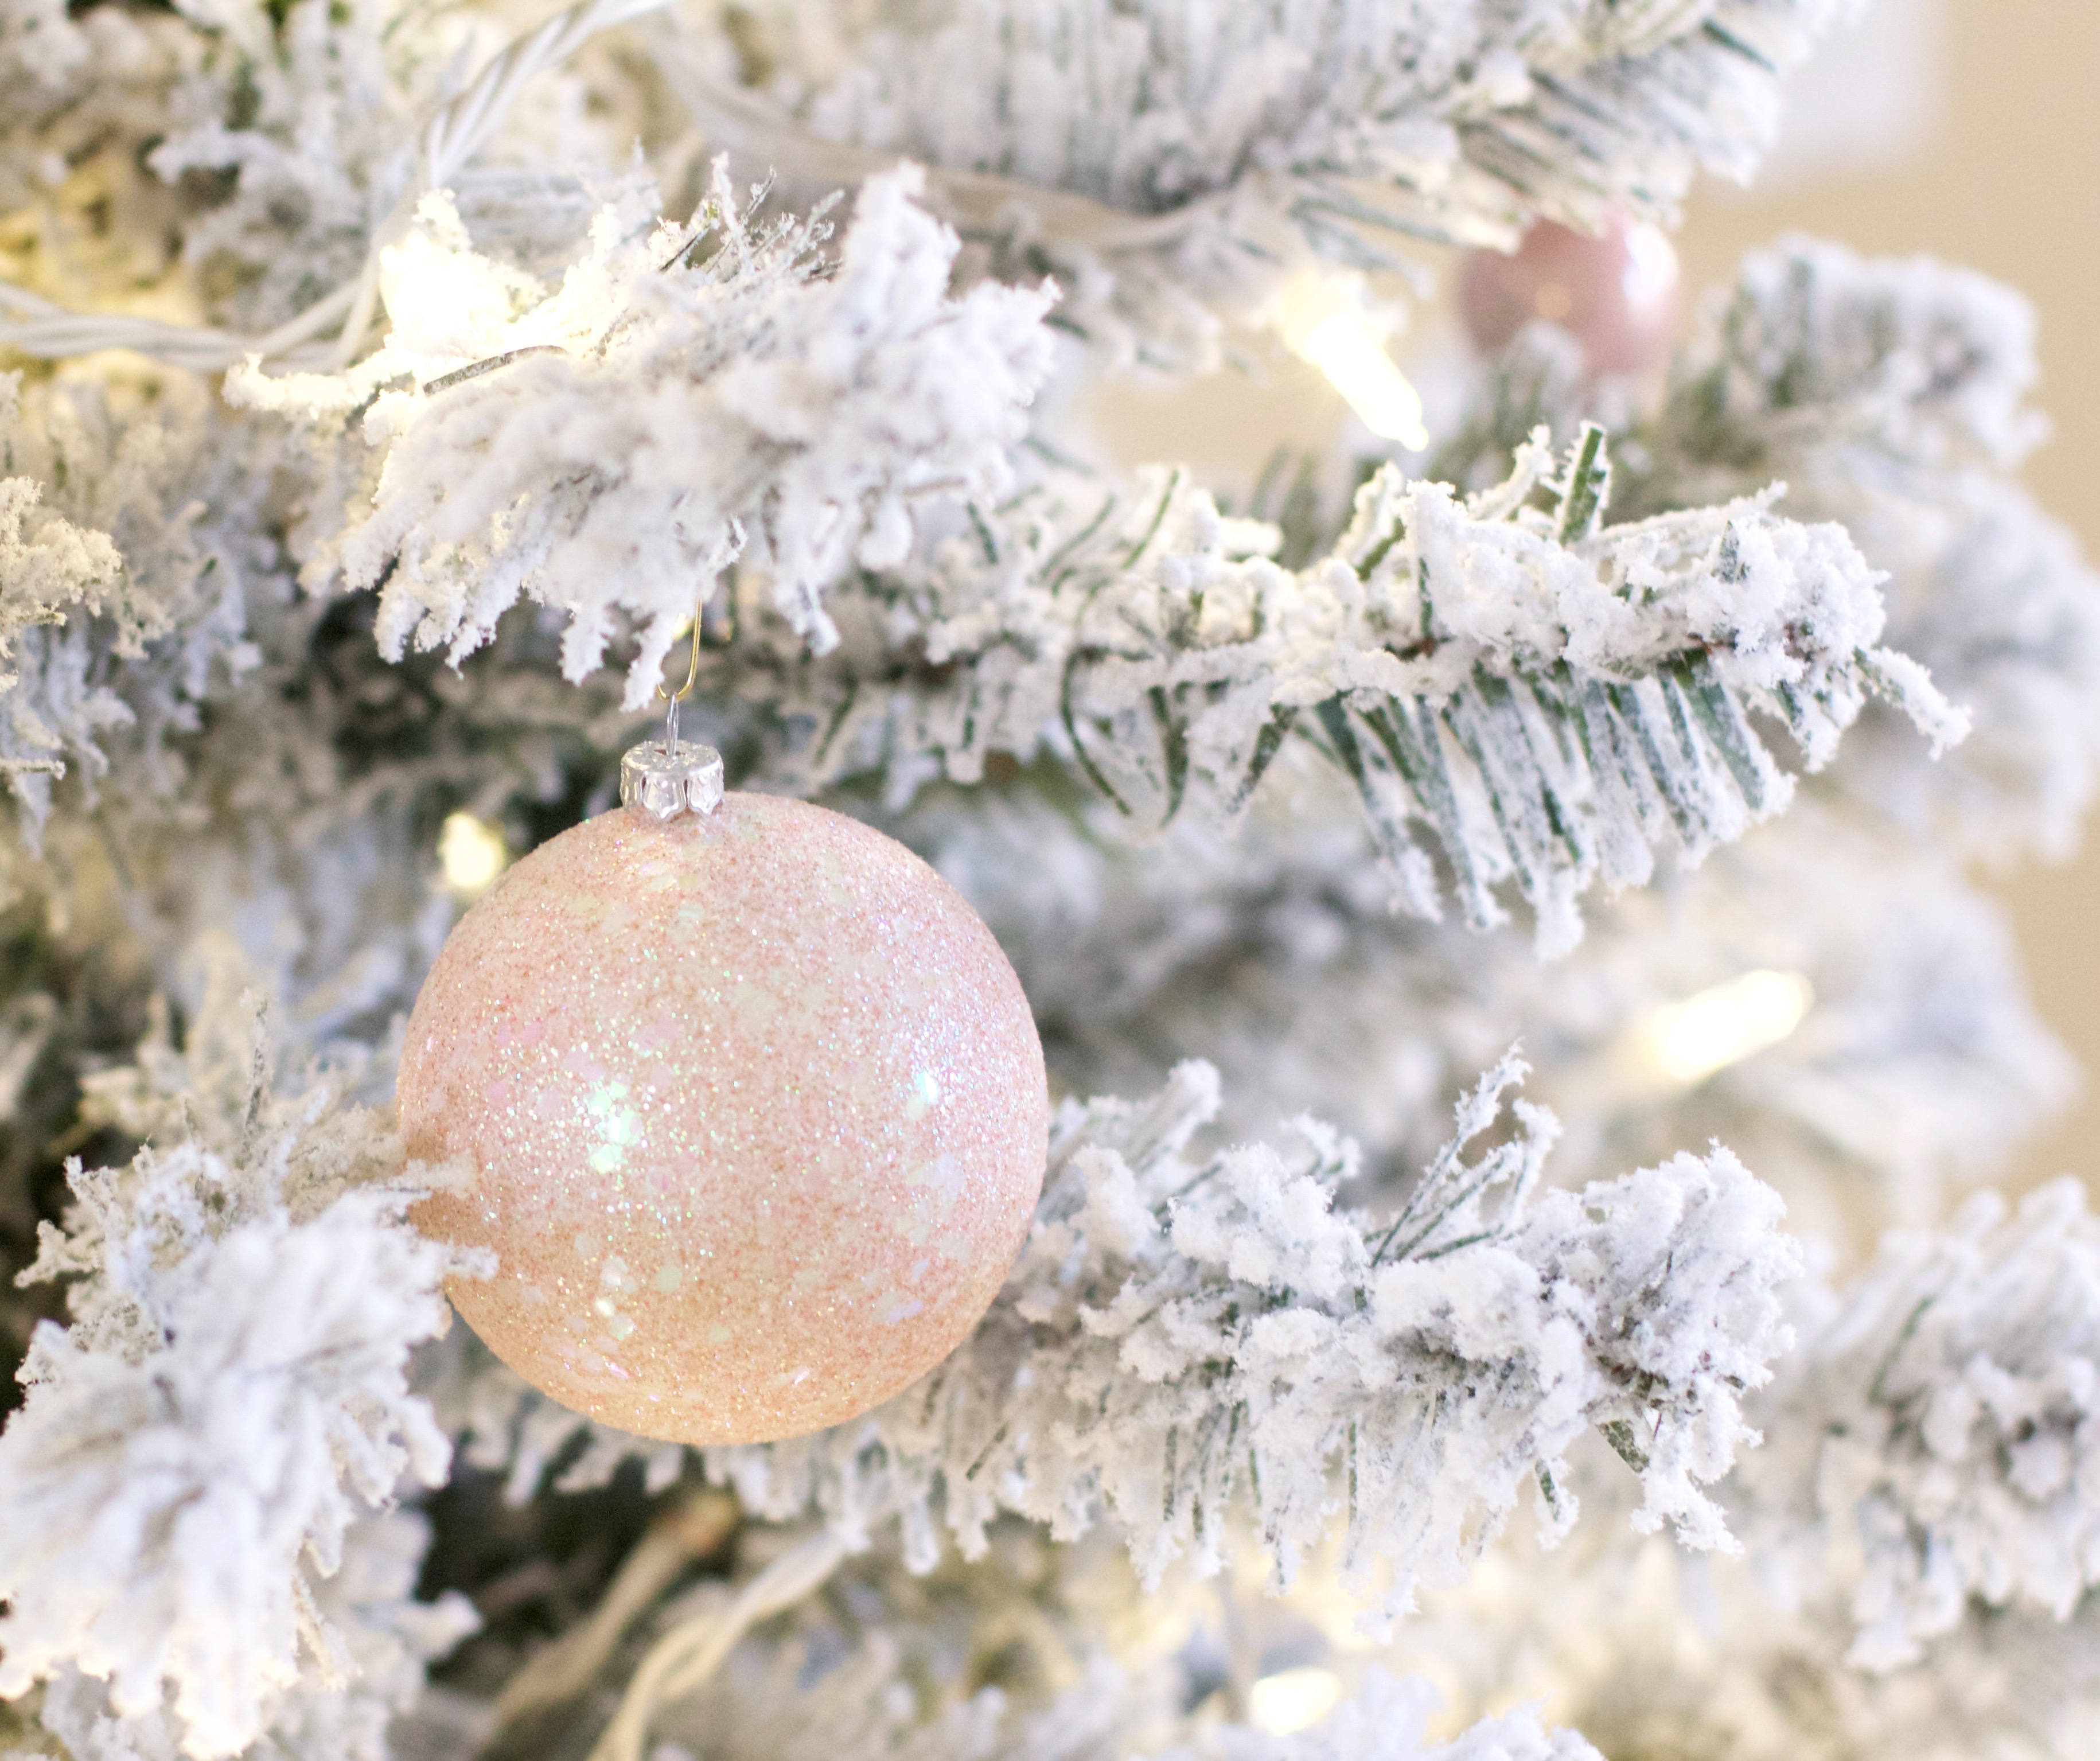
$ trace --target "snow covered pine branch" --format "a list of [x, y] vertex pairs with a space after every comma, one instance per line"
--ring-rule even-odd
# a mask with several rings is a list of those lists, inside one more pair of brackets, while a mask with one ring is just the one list
[[[183, 1753], [205, 1758], [240, 1752], [273, 1723], [345, 1723], [369, 1742], [384, 1729], [386, 1703], [420, 1687], [419, 1658], [443, 1651], [474, 1622], [460, 1598], [417, 1608], [395, 1569], [361, 1560], [367, 1543], [390, 1546], [383, 1517], [404, 1483], [443, 1484], [452, 1445], [406, 1379], [412, 1348], [442, 1331], [449, 1317], [438, 1285], [450, 1258], [404, 1221], [412, 1198], [390, 1133], [369, 1110], [341, 1106], [329, 1084], [275, 1095], [261, 1017], [247, 1000], [221, 996], [183, 1058], [149, 1043], [137, 1069], [108, 1073], [90, 1104], [131, 1133], [159, 1140], [123, 1169], [68, 1169], [76, 1202], [63, 1231], [45, 1224], [42, 1253], [20, 1280], [66, 1279], [72, 1325], [40, 1326], [21, 1374], [29, 1392], [1, 1435], [0, 1693], [18, 1696], [42, 1678], [55, 1678], [71, 1701], [99, 1699], [77, 1678], [104, 1678], [108, 1710], [82, 1713], [82, 1732], [104, 1716], [179, 1732]], [[404, 1518], [410, 1547], [421, 1553], [420, 1519]], [[344, 1692], [360, 1675], [370, 1703]]]
[[[0, 342], [28, 365], [0, 375], [0, 753], [22, 835], [0, 850], [0, 1250], [26, 1385], [0, 1441], [0, 1749], [96, 1761], [578, 1759], [611, 1735], [674, 1761], [1597, 1761], [1598, 1748], [1508, 1704], [1548, 1622], [1577, 1689], [1553, 1705], [1607, 1751], [1752, 1761], [2085, 1761], [2099, 1697], [2093, 1220], [2067, 1188], [1891, 1238], [1860, 1278], [1802, 1280], [1774, 1196], [1713, 1138], [1862, 1240], [1987, 1169], [2062, 1086], [1996, 910], [1957, 860], [2069, 844], [2100, 766], [2100, 584], [2010, 475], [2036, 433], [2024, 308], [1973, 277], [1793, 241], [1751, 258], [1653, 408], [1604, 437], [1594, 385], [1507, 397], [1533, 338], [1489, 363], [1435, 482], [1362, 460], [1350, 505], [1270, 524], [1179, 469], [1126, 470], [1088, 413], [1087, 378], [1217, 362], [1231, 326], [1272, 323], [1282, 288], [1623, 208], [1665, 220], [1696, 170], [1747, 170], [1792, 62], [1837, 0], [785, 0], [405, 8], [390, 0], [0, 0]], [[1060, 1084], [1067, 1101], [1026, 1250], [986, 1321], [944, 1367], [868, 1415], [815, 1437], [693, 1454], [590, 1428], [443, 1332], [447, 1259], [404, 1221], [417, 1182], [382, 1111], [391, 1030], [456, 909], [436, 828], [470, 814], [499, 861], [595, 811], [700, 592], [700, 721], [751, 788], [832, 799], [912, 842], [968, 891], [1021, 969]], [[1784, 969], [1807, 1012], [1786, 1043], [1659, 1097], [1611, 1065], [1658, 1012], [1755, 969]], [[1568, 1128], [1561, 1179], [1661, 1164], [1558, 1191], [1541, 1179], [1556, 1127], [1493, 1070], [1421, 1177], [1451, 1094], [1520, 1034]], [[1437, 1743], [1426, 1688], [1386, 1679], [1349, 1648], [1422, 1591], [1405, 1641], [1461, 1701]], [[721, 1620], [812, 1539], [836, 1576], [739, 1638]], [[1283, 1732], [1254, 1690], [1312, 1663], [1341, 1697], [1325, 1720]], [[713, 1661], [629, 1719], [612, 1704], [668, 1644]], [[652, 1547], [701, 1500], [734, 1513], [721, 1555]], [[1669, 1580], [1660, 1641], [1602, 1618], [1634, 1580]], [[504, 1723], [528, 1683], [562, 1677], [567, 1723]], [[255, 964], [198, 986], [194, 956], [226, 931]], [[607, 1539], [596, 1569], [548, 1544], [563, 1523]], [[523, 1563], [499, 1579], [459, 1566], [494, 1536]]]
[[[1374, 1220], [1330, 1208], [1354, 1150], [1309, 1120], [1293, 1145], [1191, 1156], [1189, 1141], [1218, 1105], [1215, 1076], [1192, 1065], [1151, 1102], [1068, 1104], [1030, 1244], [991, 1314], [954, 1360], [867, 1419], [801, 1442], [706, 1452], [707, 1471], [735, 1483], [752, 1512], [782, 1520], [813, 1508], [855, 1547], [893, 1516], [920, 1569], [935, 1562], [943, 1522], [971, 1555], [1001, 1509], [1041, 1520], [1059, 1538], [1110, 1522], [1151, 1579], [1180, 1557], [1198, 1574], [1219, 1569], [1242, 1528], [1286, 1581], [1340, 1512], [1350, 1578], [1366, 1594], [1383, 1564], [1396, 1608], [1416, 1577], [1446, 1578], [1494, 1534], [1529, 1482], [1555, 1531], [1575, 1518], [1560, 1457], [1585, 1430], [1599, 1430], [1642, 1479], [1643, 1527], [1669, 1523], [1695, 1546], [1733, 1545], [1704, 1491], [1751, 1441], [1740, 1404], [1788, 1340], [1775, 1291], [1795, 1265], [1774, 1198], [1721, 1151], [1574, 1193], [1533, 1191], [1555, 1130], [1549, 1117], [1520, 1102], [1513, 1137], [1473, 1155], [1522, 1066], [1509, 1060], [1463, 1105], [1456, 1136], [1398, 1215]], [[188, 1754], [239, 1751], [342, 1664], [342, 1642], [320, 1609], [358, 1505], [384, 1507], [407, 1475], [430, 1485], [445, 1473], [447, 1438], [403, 1378], [408, 1348], [439, 1328], [444, 1259], [406, 1227], [398, 1152], [372, 1114], [334, 1104], [328, 1087], [273, 1099], [265, 1060], [237, 1031], [253, 1014], [222, 996], [185, 1060], [155, 1048], [98, 1085], [99, 1105], [159, 1139], [126, 1170], [75, 1172], [78, 1207], [28, 1276], [71, 1278], [74, 1323], [39, 1335], [28, 1402], [0, 1441], [0, 1499], [36, 1517], [0, 1533], [1, 1638], [11, 1691], [71, 1671], [109, 1677], [110, 1716], [175, 1719]], [[322, 1673], [302, 1688], [302, 1647]]]
[[386, 347], [341, 376], [231, 374], [232, 396], [310, 421], [324, 447], [352, 412], [375, 450], [369, 504], [306, 570], [308, 585], [378, 586], [382, 647], [446, 647], [455, 661], [491, 638], [499, 615], [524, 594], [567, 611], [563, 671], [580, 680], [602, 663], [622, 614], [639, 628], [626, 701], [641, 705], [700, 591], [735, 565], [735, 629], [708, 682], [761, 700], [773, 730], [800, 730], [772, 768], [805, 789], [881, 766], [895, 798], [935, 768], [971, 783], [993, 752], [1026, 758], [1046, 741], [1138, 824], [1158, 825], [1191, 804], [1228, 818], [1242, 807], [1286, 739], [1309, 741], [1348, 773], [1405, 903], [1433, 916], [1443, 888], [1422, 827], [1473, 925], [1502, 920], [1495, 887], [1513, 878], [1550, 952], [1578, 939], [1580, 895], [1647, 880], [1657, 845], [1674, 841], [1694, 858], [1785, 803], [1789, 788], [1751, 720], [1772, 715], [1820, 768], [1872, 691], [1903, 708], [1940, 750], [1966, 730], [1917, 664], [1878, 643], [1885, 616], [1873, 571], [1839, 527], [1802, 524], [1771, 512], [1778, 490], [1608, 527], [1611, 466], [1603, 431], [1586, 427], [1557, 459], [1542, 432], [1520, 446], [1509, 479], [1467, 498], [1387, 466], [1365, 488], [1333, 554], [1300, 571], [1277, 566], [1274, 528], [1224, 518], [1179, 474], [1126, 485], [1017, 457], [1026, 405], [1050, 370], [1049, 288], [947, 289], [959, 241], [911, 201], [924, 178], [913, 169], [870, 179], [834, 265], [822, 218], [761, 223], [716, 166], [712, 195], [691, 227], [653, 227], [646, 184], [598, 215], [589, 249], [552, 294], [474, 248], [441, 192], [382, 260], [394, 327]]
[[1324, 262], [1388, 269], [1405, 263], [1410, 240], [1509, 245], [1534, 214], [1592, 223], [1622, 207], [1668, 218], [1698, 169], [1745, 177], [1777, 117], [1778, 77], [1834, 15], [1831, 0], [1727, 0], [1696, 6], [1562, 0], [1520, 10], [1467, 2], [1422, 8], [1377, 0], [1318, 0], [1288, 8], [1163, 0], [1081, 0], [1058, 6], [942, 2], [852, 12], [805, 0], [739, 9], [735, 62], [758, 74], [757, 90], [726, 77], [720, 49], [679, 33], [664, 46], [659, 65], [700, 127], [735, 151], [739, 169], [777, 170], [799, 193], [856, 179], [906, 153], [932, 167], [934, 204], [1008, 280], [1055, 273], [1071, 294], [1061, 321], [1110, 364], [1138, 360], [1182, 371], [1217, 364], [1227, 316], [1246, 316], [1295, 271]]
[[1423, 831], [1475, 927], [1504, 920], [1494, 886], [1513, 876], [1550, 953], [1577, 940], [1582, 893], [1647, 881], [1657, 847], [1674, 842], [1693, 858], [1785, 804], [1791, 787], [1753, 722], [1760, 712], [1785, 726], [1814, 768], [1827, 762], [1870, 692], [1887, 697], [1939, 748], [1961, 739], [1967, 722], [1908, 659], [1878, 645], [1884, 616], [1873, 572], [1838, 526], [1802, 524], [1771, 512], [1776, 491], [1618, 527], [1603, 524], [1611, 473], [1604, 435], [1587, 427], [1556, 460], [1542, 432], [1524, 444], [1508, 480], [1467, 498], [1386, 466], [1357, 493], [1353, 519], [1331, 554], [1299, 571], [1277, 564], [1275, 527], [1224, 516], [1179, 473], [1128, 485], [1053, 473], [924, 545], [911, 566], [849, 582], [832, 600], [843, 647], [813, 666], [740, 595], [736, 637], [713, 661], [717, 689], [763, 701], [791, 738], [778, 766], [805, 788], [882, 771], [895, 801], [933, 774], [974, 783], [995, 753], [1025, 759], [1047, 746], [1143, 828], [1164, 824], [1188, 807], [1229, 819], [1244, 807], [1286, 740], [1306, 742], [1348, 775], [1405, 906], [1434, 917], [1442, 886]]
[[[1286, 1584], [1341, 1513], [1348, 1580], [1368, 1595], [1384, 1567], [1396, 1609], [1416, 1578], [1447, 1578], [1493, 1536], [1531, 1483], [1553, 1534], [1574, 1521], [1576, 1501], [1557, 1484], [1563, 1453], [1586, 1431], [1599, 1431], [1642, 1480], [1641, 1528], [1670, 1524], [1692, 1546], [1734, 1547], [1703, 1490], [1754, 1437], [1739, 1407], [1790, 1339], [1775, 1293], [1797, 1264], [1776, 1197], [1721, 1150], [1574, 1192], [1533, 1190], [1556, 1129], [1549, 1114], [1518, 1101], [1514, 1135], [1468, 1159], [1468, 1147], [1497, 1129], [1503, 1093], [1524, 1072], [1508, 1058], [1461, 1105], [1457, 1132], [1397, 1215], [1380, 1219], [1332, 1208], [1356, 1165], [1355, 1147], [1312, 1120], [1299, 1121], [1295, 1142], [1192, 1154], [1190, 1142], [1219, 1107], [1215, 1073], [1192, 1063], [1149, 1101], [1068, 1102], [1058, 1117], [1049, 1178], [1024, 1255], [988, 1317], [948, 1363], [866, 1418], [801, 1441], [704, 1451], [707, 1470], [770, 1520], [814, 1512], [858, 1547], [880, 1523], [902, 1519], [907, 1560], [930, 1570], [946, 1526], [967, 1558], [979, 1556], [1001, 1511], [1037, 1519], [1065, 1541], [1108, 1522], [1151, 1583], [1177, 1561], [1199, 1577], [1217, 1571], [1250, 1537]], [[578, 1423], [549, 1408], [542, 1430], [483, 1393], [469, 1450], [491, 1464], [535, 1430], [539, 1449]], [[601, 1432], [599, 1472], [638, 1445]], [[495, 1379], [530, 1408], [540, 1401], [502, 1371]]]
[[578, 680], [600, 664], [623, 611], [645, 632], [629, 673], [629, 707], [646, 702], [695, 594], [742, 556], [769, 572], [780, 615], [821, 653], [836, 642], [823, 592], [850, 570], [895, 562], [910, 546], [916, 501], [999, 494], [1010, 478], [1004, 451], [1025, 433], [1025, 408], [1050, 369], [1049, 335], [1039, 322], [1057, 291], [982, 284], [956, 299], [947, 294], [958, 241], [913, 202], [924, 176], [909, 168], [868, 180], [835, 261], [820, 252], [831, 232], [822, 214], [759, 224], [717, 165], [710, 200], [689, 228], [657, 225], [646, 183], [597, 217], [589, 250], [550, 295], [507, 266], [474, 253], [444, 192], [425, 197], [414, 231], [382, 257], [391, 326], [386, 346], [341, 376], [230, 374], [231, 396], [325, 421], [355, 411], [382, 458], [368, 507], [307, 576], [309, 586], [380, 587], [382, 648], [448, 647], [455, 660], [490, 640], [498, 616], [527, 590], [570, 614], [562, 670]]
[[1510, 479], [1466, 498], [1386, 466], [1364, 489], [1333, 554], [1298, 571], [1277, 565], [1274, 528], [1224, 517], [1180, 474], [1126, 484], [1043, 465], [1012, 450], [1052, 356], [1043, 317], [1054, 290], [947, 289], [958, 241], [912, 203], [915, 171], [871, 179], [834, 263], [822, 218], [761, 223], [716, 167], [712, 196], [691, 227], [655, 227], [646, 183], [598, 214], [589, 249], [552, 292], [472, 247], [443, 192], [381, 260], [395, 324], [382, 350], [339, 376], [230, 374], [233, 397], [302, 417], [324, 461], [353, 413], [373, 449], [340, 532], [309, 561], [306, 584], [379, 587], [382, 648], [444, 647], [455, 661], [492, 638], [500, 614], [525, 594], [565, 611], [564, 672], [589, 675], [624, 622], [638, 629], [626, 701], [640, 706], [700, 589], [735, 565], [730, 640], [712, 662], [715, 696], [752, 702], [773, 781], [812, 789], [880, 768], [893, 803], [935, 770], [972, 783], [991, 754], [1056, 753], [1142, 828], [1196, 810], [1235, 815], [1288, 739], [1308, 744], [1349, 775], [1401, 899], [1431, 916], [1448, 885], [1476, 927], [1502, 920], [1498, 887], [1513, 880], [1550, 953], [1573, 945], [1584, 892], [1646, 881], [1659, 845], [1698, 856], [1785, 803], [1790, 787], [1754, 723], [1772, 716], [1820, 768], [1871, 692], [1889, 698], [1942, 748], [1966, 729], [1914, 662], [1878, 642], [1885, 616], [1872, 570], [1838, 526], [1800, 524], [1771, 511], [1776, 490], [1608, 527], [1611, 466], [1602, 431], [1586, 428], [1556, 459], [1542, 432], [1519, 446]]

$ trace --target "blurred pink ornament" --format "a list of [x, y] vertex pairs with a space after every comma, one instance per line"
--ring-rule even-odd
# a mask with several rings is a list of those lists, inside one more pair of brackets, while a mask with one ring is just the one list
[[1650, 223], [1615, 218], [1594, 236], [1542, 219], [1530, 227], [1514, 254], [1477, 249], [1467, 254], [1462, 267], [1460, 302], [1464, 322], [1476, 346], [1490, 353], [1504, 346], [1525, 324], [1546, 320], [1570, 333], [1581, 346], [1592, 376], [1641, 373], [1663, 359], [1674, 333], [1682, 301], [1677, 256], [1666, 235]]
[[572, 828], [516, 863], [454, 929], [414, 1006], [398, 1081], [401, 1129], [412, 1156], [464, 1164], [472, 1178], [422, 1202], [414, 1220], [429, 1235], [496, 1254], [493, 1278], [453, 1280], [451, 1297], [488, 1345], [527, 1380], [575, 1410], [638, 1435], [697, 1443], [774, 1440], [843, 1422], [906, 1388], [966, 1337], [999, 1290], [1027, 1229], [1045, 1168], [1048, 1108], [1043, 1054], [1026, 996], [992, 934], [950, 885], [904, 846], [850, 819], [792, 800], [734, 792], [673, 818], [625, 807]]

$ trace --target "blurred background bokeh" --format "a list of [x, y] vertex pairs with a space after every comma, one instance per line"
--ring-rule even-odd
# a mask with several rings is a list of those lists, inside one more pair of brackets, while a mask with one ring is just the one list
[[[1873, 0], [1798, 80], [1781, 147], [1750, 191], [1710, 184], [1696, 195], [1677, 242], [1692, 288], [1719, 280], [1744, 250], [1789, 228], [1832, 237], [1873, 253], [1925, 253], [1972, 267], [2019, 289], [2037, 307], [2041, 379], [2036, 399], [2054, 422], [2054, 437], [2032, 457], [2025, 474], [2043, 503], [2078, 532], [2089, 557], [2100, 556], [2100, 9], [2088, 0]], [[2071, 1171], [2100, 1188], [2100, 843], [2092, 821], [2078, 858], [2057, 868], [2030, 866], [1995, 880], [2017, 919], [2036, 1004], [2085, 1069], [2080, 1101], [2055, 1129], [2027, 1149], [2014, 1176], [2018, 1185]]]
[[[1927, 254], [1970, 267], [2018, 289], [2037, 308], [2041, 377], [2035, 400], [2052, 420], [2053, 436], [2031, 459], [2025, 475], [2037, 496], [2100, 558], [2100, 6], [2091, 0], [1867, 0], [1795, 77], [1780, 139], [1749, 190], [1710, 179], [1695, 189], [1675, 241], [1690, 296], [1727, 278], [1744, 252], [1792, 230], [1829, 237], [1873, 254]], [[2025, 1147], [2005, 1181], [2016, 1189], [2068, 1172], [2100, 1188], [2100, 822], [2089, 820], [2085, 846], [2074, 862], [1981, 876], [2008, 901], [2023, 945], [2036, 1004], [2087, 1073], [2080, 1099], [2053, 1130]], [[1321, 375], [1277, 346], [1251, 343], [1253, 375], [1229, 372], [1159, 391], [1125, 384], [1100, 396], [1094, 413], [1125, 457], [1186, 459], [1223, 491], [1247, 483], [1277, 444], [1321, 452], [1333, 446], [1342, 405]], [[1447, 272], [1396, 355], [1419, 373], [1454, 345]]]

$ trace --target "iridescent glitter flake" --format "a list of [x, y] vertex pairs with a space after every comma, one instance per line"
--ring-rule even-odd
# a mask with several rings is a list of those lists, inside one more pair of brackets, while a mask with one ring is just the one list
[[910, 1384], [963, 1340], [995, 1295], [1026, 1229], [1045, 1167], [1048, 1106], [1042, 1053], [1025, 995], [992, 936], [957, 893], [902, 845], [847, 818], [792, 800], [730, 792], [714, 808], [663, 818], [624, 808], [573, 828], [515, 863], [456, 927], [416, 1004], [400, 1070], [399, 1115], [411, 1154], [432, 1161], [464, 1158], [477, 1177], [423, 1203], [416, 1220], [430, 1234], [495, 1251], [496, 1275], [453, 1286], [459, 1311], [506, 1362], [571, 1407], [642, 1436], [701, 1442], [775, 1439], [840, 1423]]

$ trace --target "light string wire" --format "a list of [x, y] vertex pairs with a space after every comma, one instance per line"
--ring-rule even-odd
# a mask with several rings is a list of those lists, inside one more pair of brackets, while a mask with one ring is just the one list
[[342, 324], [327, 364], [338, 373], [354, 360], [370, 327], [378, 301], [381, 254], [405, 232], [424, 193], [444, 186], [491, 137], [524, 86], [538, 74], [563, 61], [597, 33], [662, 8], [669, 0], [581, 0], [532, 32], [516, 38], [492, 59], [465, 89], [439, 108], [425, 126], [412, 184], [373, 234], [360, 275], [280, 326], [260, 338], [129, 315], [76, 312], [9, 283], [0, 282], [0, 345], [38, 358], [57, 359], [112, 348], [130, 349], [171, 365], [206, 373], [223, 371], [247, 359], [278, 359]]
[[725, 1610], [695, 1616], [667, 1631], [646, 1653], [629, 1684], [620, 1706], [590, 1751], [588, 1761], [641, 1761], [651, 1722], [659, 1708], [689, 1695], [705, 1684], [745, 1633], [762, 1620], [799, 1602], [822, 1585], [849, 1551], [828, 1528], [808, 1537], [772, 1562], [744, 1585]]
[[[494, 55], [466, 89], [438, 108], [425, 127], [415, 178], [372, 236], [359, 275], [268, 333], [254, 337], [132, 315], [79, 312], [0, 280], [0, 346], [40, 359], [59, 359], [112, 348], [126, 348], [174, 366], [204, 373], [222, 372], [245, 360], [279, 360], [301, 349], [300, 360], [339, 373], [356, 358], [377, 308], [382, 253], [406, 232], [423, 194], [447, 185], [493, 133], [527, 82], [566, 59], [596, 33], [662, 10], [670, 0], [582, 0]], [[1212, 192], [1162, 215], [1132, 215], [1075, 192], [1049, 189], [992, 174], [927, 167], [929, 186], [965, 228], [998, 232], [1023, 211], [1053, 238], [1112, 255], [1169, 248], [1228, 203], [1231, 192]], [[723, 146], [845, 183], [855, 183], [894, 157], [811, 135], [752, 94], [726, 87], [699, 67], [675, 33], [664, 32], [655, 46], [660, 65], [698, 124]], [[323, 355], [310, 346], [340, 322], [335, 342]]]

